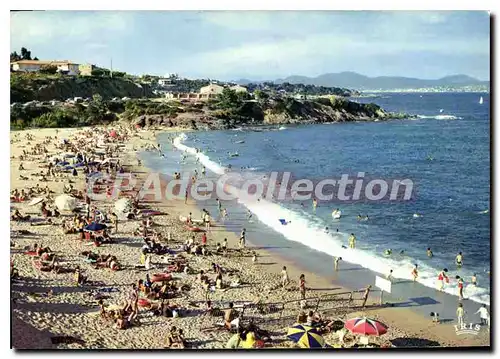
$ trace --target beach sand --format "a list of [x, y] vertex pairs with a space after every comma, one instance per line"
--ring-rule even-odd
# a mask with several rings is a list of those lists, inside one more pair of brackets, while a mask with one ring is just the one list
[[[196, 280], [196, 274], [202, 269], [214, 278], [210, 266], [213, 261], [224, 268], [236, 271], [244, 284], [239, 287], [209, 293], [208, 297], [216, 307], [225, 309], [230, 301], [237, 306], [259, 300], [264, 303], [284, 303], [284, 309], [275, 313], [260, 313], [252, 309], [246, 309], [242, 318], [253, 318], [258, 325], [272, 334], [272, 341], [265, 347], [291, 348], [296, 346], [286, 338], [286, 329], [293, 324], [300, 309], [300, 295], [297, 289], [298, 276], [302, 273], [306, 275], [308, 298], [331, 295], [330, 300], [323, 300], [318, 307], [323, 316], [345, 320], [359, 315], [378, 319], [390, 326], [388, 333], [380, 337], [370, 338], [370, 342], [388, 345], [392, 341], [398, 346], [489, 346], [489, 331], [483, 328], [478, 335], [457, 335], [451, 323], [433, 324], [430, 318], [405, 307], [379, 308], [378, 293], [374, 291], [365, 310], [360, 309], [360, 293], [354, 294], [354, 301], [349, 305], [347, 298], [352, 290], [332, 283], [332, 279], [306, 272], [296, 264], [279, 257], [267, 250], [248, 247], [243, 253], [236, 250], [238, 239], [236, 234], [219, 224], [207, 236], [210, 249], [227, 237], [230, 250], [228, 256], [192, 256], [185, 254], [193, 274], [176, 273], [180, 283], [189, 285], [190, 289], [182, 296], [169, 300], [181, 308], [179, 318], [155, 317], [142, 308], [138, 317], [140, 324], [124, 330], [117, 329], [98, 315], [98, 305], [91, 292], [105, 288], [114, 288], [105, 301], [106, 305], [121, 305], [131, 285], [149, 274], [165, 272], [161, 256], [152, 255], [152, 263], [156, 268], [148, 270], [137, 267], [143, 242], [140, 236], [134, 236], [133, 232], [139, 225], [139, 221], [129, 220], [119, 222], [119, 232], [111, 235], [115, 242], [97, 247], [84, 245], [77, 234], [65, 235], [59, 225], [31, 226], [30, 222], [11, 222], [12, 240], [15, 244], [11, 249], [11, 257], [21, 277], [13, 281], [11, 289], [12, 331], [12, 346], [18, 349], [72, 348], [97, 349], [109, 348], [130, 349], [161, 349], [165, 347], [165, 333], [173, 326], [183, 329], [189, 348], [223, 348], [232, 334], [215, 325], [223, 319], [204, 314], [207, 293]], [[40, 182], [38, 176], [30, 176], [37, 171], [41, 155], [22, 161], [25, 170], [19, 171], [19, 154], [44, 140], [47, 135], [71, 139], [79, 129], [46, 129], [10, 133], [12, 140], [15, 133], [18, 139], [11, 144], [11, 190], [46, 185], [54, 192], [54, 197], [62, 193], [66, 178], [58, 178], [57, 182], [50, 176], [48, 182]], [[170, 233], [172, 237], [169, 247], [179, 247], [191, 234], [178, 219], [179, 214], [186, 215], [191, 211], [196, 219], [200, 211], [192, 201], [166, 200], [161, 202], [148, 203], [148, 207], [169, 214], [152, 217], [157, 231], [163, 234]], [[23, 248], [34, 243], [50, 247], [67, 266], [73, 268], [78, 265], [89, 279], [92, 285], [74, 286], [72, 273], [60, 274], [41, 272], [32, 266], [32, 257], [25, 254]], [[137, 149], [148, 143], [155, 143], [155, 131], [139, 131], [127, 142], [120, 156], [121, 162], [140, 177], [149, 171], [145, 168], [137, 166]], [[80, 252], [90, 250], [102, 254], [114, 254], [125, 268], [119, 271], [96, 269], [84, 262]], [[23, 203], [10, 203], [24, 215], [29, 214], [36, 219], [41, 217], [37, 206], [28, 206], [29, 200]], [[283, 265], [287, 266], [292, 282], [288, 291], [281, 288], [280, 272]], [[85, 190], [84, 176], [80, 172], [77, 178], [70, 176], [76, 189]], [[113, 199], [95, 203], [100, 210], [113, 209]], [[333, 332], [324, 336], [326, 342], [333, 345], [338, 340]], [[315, 310], [317, 299], [308, 299], [308, 309]], [[345, 340], [348, 346], [352, 345], [356, 338], [347, 333]], [[66, 336], [65, 343], [53, 343], [53, 337]], [[258, 263], [252, 263], [252, 251], [258, 252]], [[28, 230], [34, 234], [17, 235], [18, 230]], [[47, 145], [49, 153], [59, 153], [52, 145]], [[232, 282], [232, 276], [224, 275], [224, 283]], [[30, 141], [25, 139], [27, 132], [35, 138]], [[28, 176], [28, 180], [21, 180], [19, 175]], [[62, 222], [62, 218], [55, 218], [54, 223]], [[252, 233], [248, 233], [248, 241], [251, 242]], [[196, 240], [200, 241], [201, 235], [196, 233]]]

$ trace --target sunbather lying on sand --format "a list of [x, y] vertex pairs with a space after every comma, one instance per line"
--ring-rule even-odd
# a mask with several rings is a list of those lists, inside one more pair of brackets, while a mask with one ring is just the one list
[[11, 216], [11, 220], [16, 221], [27, 221], [32, 217], [29, 215], [23, 216], [17, 208]]

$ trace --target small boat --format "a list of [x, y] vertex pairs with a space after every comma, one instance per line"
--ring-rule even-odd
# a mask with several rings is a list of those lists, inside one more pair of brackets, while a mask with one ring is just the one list
[[246, 142], [243, 140], [239, 141], [234, 142], [237, 144], [242, 144]]
[[479, 104], [482, 105], [484, 101], [483, 102], [483, 97], [481, 96], [479, 100]]

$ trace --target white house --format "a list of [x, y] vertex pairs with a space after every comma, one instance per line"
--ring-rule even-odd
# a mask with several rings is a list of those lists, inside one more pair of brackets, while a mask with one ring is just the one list
[[201, 88], [199, 92], [200, 94], [204, 94], [208, 95], [213, 94], [221, 94], [223, 91], [224, 87], [214, 84], [208, 84], [210, 85]]
[[244, 87], [239, 85], [235, 85], [235, 86], [230, 87], [230, 89], [236, 92], [249, 92], [246, 90], [248, 89]]
[[63, 72], [69, 75], [78, 75], [80, 71], [79, 70], [79, 64], [73, 63], [67, 60], [63, 61], [51, 61], [29, 60], [19, 60], [21, 61], [12, 62], [11, 65], [13, 71], [20, 72], [39, 72], [42, 66], [56, 66], [58, 72]]

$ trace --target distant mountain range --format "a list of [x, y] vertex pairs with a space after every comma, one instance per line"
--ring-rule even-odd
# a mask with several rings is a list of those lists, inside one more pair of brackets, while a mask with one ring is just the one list
[[[432, 80], [404, 77], [388, 76], [370, 77], [353, 72], [341, 72], [339, 73], [333, 73], [323, 74], [316, 77], [296, 76], [290, 76], [283, 79], [279, 79], [272, 81], [277, 84], [281, 84], [287, 82], [293, 84], [299, 84], [332, 87], [338, 87], [362, 90], [379, 90], [402, 89], [410, 89], [440, 87], [454, 87], [452, 88], [471, 86], [485, 86], [489, 88], [489, 81], [482, 81], [466, 75], [454, 75]], [[243, 85], [254, 81], [242, 79], [236, 82]]]

